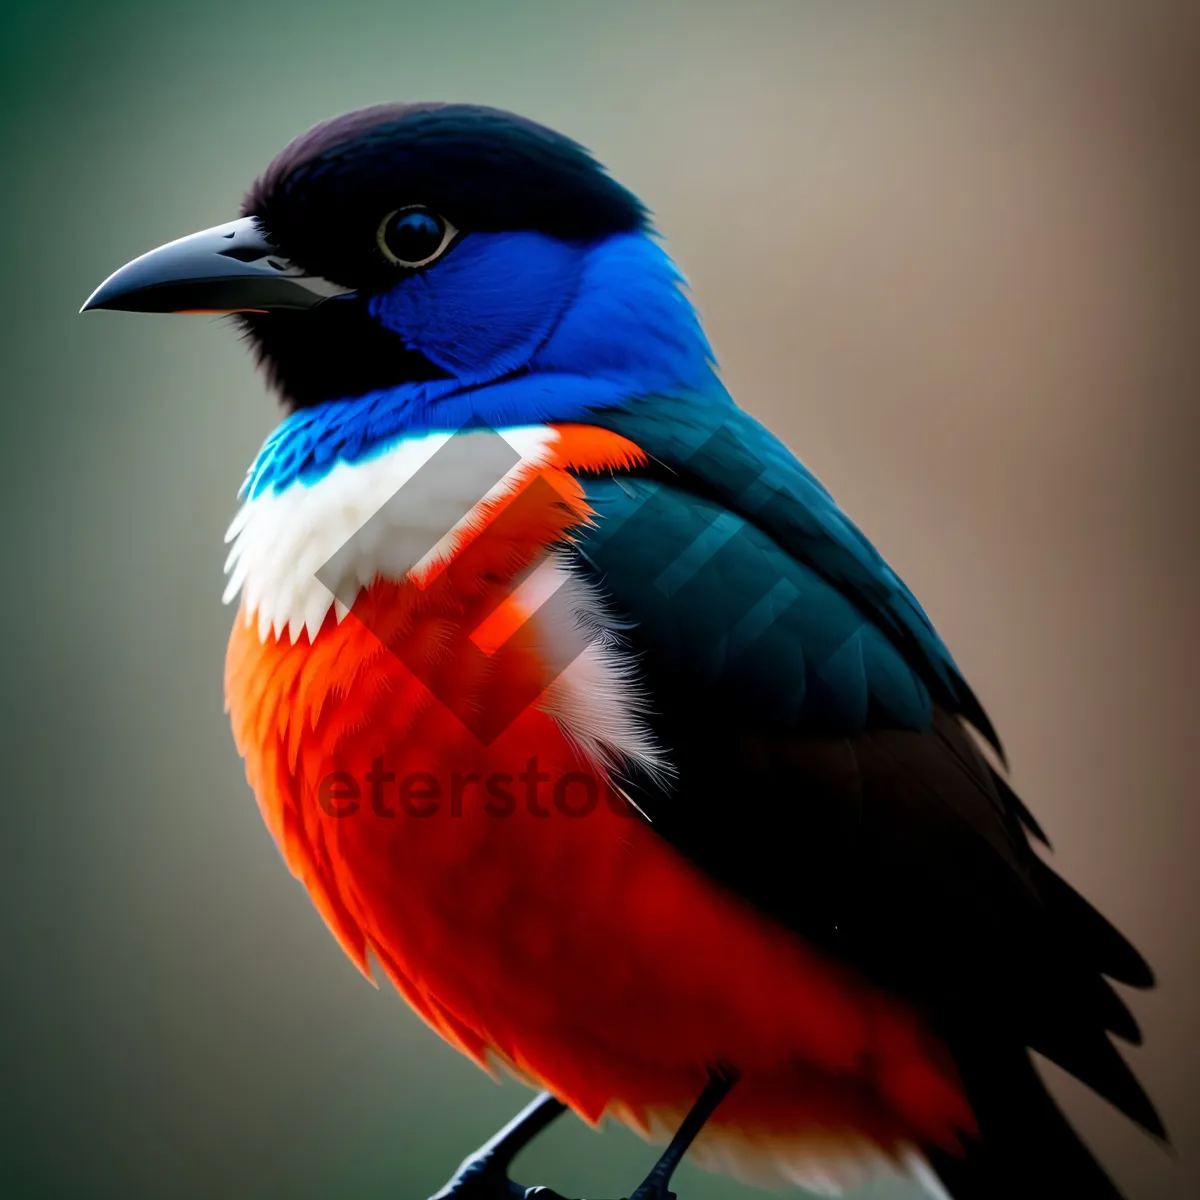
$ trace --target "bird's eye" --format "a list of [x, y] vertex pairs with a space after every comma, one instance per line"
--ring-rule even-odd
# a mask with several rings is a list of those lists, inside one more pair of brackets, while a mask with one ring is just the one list
[[394, 211], [381, 222], [377, 234], [378, 247], [389, 261], [401, 266], [413, 268], [423, 266], [435, 260], [446, 250], [457, 233], [457, 229], [442, 217], [423, 206], [415, 205]]

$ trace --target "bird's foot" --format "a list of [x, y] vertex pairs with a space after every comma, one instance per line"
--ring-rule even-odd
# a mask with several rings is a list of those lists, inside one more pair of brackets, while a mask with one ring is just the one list
[[677, 1200], [676, 1192], [669, 1190], [669, 1178], [664, 1178], [652, 1172], [634, 1191], [628, 1200]]
[[[487, 1143], [461, 1164], [454, 1177], [429, 1200], [567, 1200], [551, 1188], [539, 1186], [526, 1188], [510, 1179], [507, 1172], [512, 1159], [540, 1131], [566, 1109], [564, 1104], [544, 1092]], [[709, 1070], [709, 1082], [657, 1162], [628, 1200], [678, 1200], [669, 1188], [671, 1178], [683, 1155], [713, 1112], [737, 1081], [738, 1073], [733, 1067], [722, 1065]]]
[[430, 1200], [524, 1200], [526, 1189], [509, 1179], [504, 1166], [491, 1155], [482, 1155], [465, 1161], [454, 1175]]
[[526, 1187], [510, 1179], [504, 1168], [493, 1159], [471, 1159], [464, 1163], [452, 1179], [429, 1200], [569, 1200], [549, 1187], [541, 1186]]
[[429, 1200], [524, 1200], [537, 1194], [537, 1200], [564, 1200], [547, 1188], [525, 1188], [508, 1177], [508, 1167], [518, 1152], [565, 1110], [565, 1105], [547, 1093], [542, 1093], [492, 1138], [462, 1163], [452, 1178]]

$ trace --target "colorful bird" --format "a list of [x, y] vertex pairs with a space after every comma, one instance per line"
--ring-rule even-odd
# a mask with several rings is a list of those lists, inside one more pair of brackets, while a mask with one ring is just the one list
[[349, 957], [369, 977], [372, 959], [435, 1031], [486, 1069], [504, 1068], [546, 1092], [462, 1167], [440, 1195], [505, 1200], [526, 1194], [506, 1173], [514, 1153], [567, 1106], [590, 1123], [609, 1116], [670, 1147], [633, 1196], [663, 1200], [681, 1154], [752, 1180], [836, 1191], [881, 1170], [905, 1170], [954, 1200], [1101, 1198], [1119, 1195], [1039, 1082], [1030, 1048], [1063, 1066], [1157, 1137], [1165, 1130], [1108, 1034], [1138, 1042], [1139, 1028], [1105, 977], [1148, 988], [1153, 976], [1136, 950], [1031, 849], [1041, 830], [995, 766], [1001, 749], [989, 721], [915, 597], [792, 452], [729, 398], [678, 271], [654, 235], [646, 208], [574, 141], [508, 112], [467, 104], [371, 107], [324, 123], [289, 144], [246, 195], [241, 218], [149, 252], [103, 282], [84, 308], [234, 312], [287, 413], [251, 466], [230, 538], [228, 598], [241, 597], [226, 661], [226, 700], [250, 784], [280, 851]]

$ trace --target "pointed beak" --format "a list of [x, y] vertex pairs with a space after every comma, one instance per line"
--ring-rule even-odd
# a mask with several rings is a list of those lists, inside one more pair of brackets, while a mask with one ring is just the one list
[[255, 217], [247, 217], [175, 240], [136, 258], [112, 274], [93, 292], [80, 311], [107, 309], [143, 312], [233, 312], [311, 309], [329, 298], [348, 294], [353, 290], [309, 274], [280, 256], [261, 231]]

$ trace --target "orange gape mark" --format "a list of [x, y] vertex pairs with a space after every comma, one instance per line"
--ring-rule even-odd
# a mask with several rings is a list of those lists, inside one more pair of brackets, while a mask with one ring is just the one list
[[645, 461], [636, 446], [601, 430], [565, 426], [547, 461], [529, 468], [517, 493], [492, 502], [447, 562], [420, 581], [374, 581], [339, 625], [331, 611], [316, 638], [259, 640], [254, 625], [238, 619], [228, 648], [226, 690], [235, 738], [268, 828], [341, 945], [365, 974], [372, 953], [411, 1005], [445, 1038], [482, 1065], [493, 1059], [558, 1094], [589, 1121], [611, 1112], [644, 1131], [654, 1120], [676, 1120], [698, 1095], [708, 1063], [732, 1061], [744, 1076], [702, 1137], [701, 1148], [744, 1136], [778, 1157], [868, 1143], [895, 1157], [914, 1141], [952, 1147], [973, 1122], [949, 1059], [911, 1013], [715, 884], [669, 847], [615, 794], [602, 767], [583, 758], [554, 719], [532, 702], [496, 737], [481, 741], [456, 714], [486, 711], [522, 687], [536, 697], [544, 670], [535, 620], [514, 622], [483, 654], [470, 632], [510, 601], [511, 580], [589, 514], [583, 490], [566, 468], [619, 469]]

